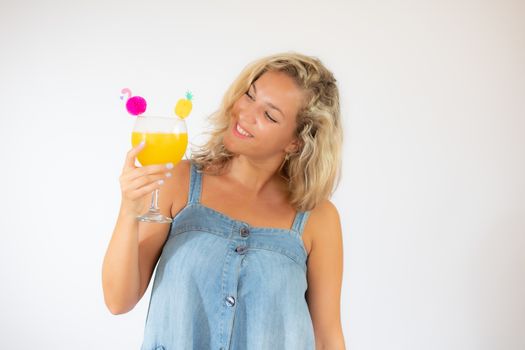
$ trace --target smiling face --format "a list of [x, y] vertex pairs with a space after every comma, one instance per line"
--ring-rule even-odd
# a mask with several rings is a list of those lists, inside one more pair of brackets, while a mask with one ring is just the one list
[[273, 158], [282, 159], [286, 152], [295, 151], [298, 145], [295, 135], [297, 116], [303, 102], [303, 93], [295, 83], [292, 78], [284, 73], [275, 71], [268, 71], [263, 74], [250, 86], [248, 91], [235, 102], [231, 111], [231, 120], [230, 125], [223, 138], [224, 146], [232, 153], [245, 155], [259, 160]]

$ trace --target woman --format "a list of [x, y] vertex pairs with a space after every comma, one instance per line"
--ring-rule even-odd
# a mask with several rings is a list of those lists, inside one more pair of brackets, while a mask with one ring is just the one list
[[[133, 308], [145, 293], [158, 261], [146, 322], [142, 349], [345, 349], [340, 318], [340, 299], [343, 263], [342, 236], [338, 211], [328, 199], [339, 181], [341, 160], [342, 129], [336, 80], [318, 59], [296, 53], [282, 53], [259, 59], [246, 67], [225, 94], [221, 107], [210, 119], [214, 128], [207, 143], [174, 168], [167, 165], [135, 167], [135, 157], [143, 147], [139, 146], [129, 150], [120, 180], [122, 195], [120, 213], [104, 261], [102, 274], [105, 303], [113, 314], [125, 313]], [[161, 212], [174, 218], [172, 225], [139, 222], [134, 218], [148, 208], [151, 190], [161, 186], [163, 190], [158, 202]]]

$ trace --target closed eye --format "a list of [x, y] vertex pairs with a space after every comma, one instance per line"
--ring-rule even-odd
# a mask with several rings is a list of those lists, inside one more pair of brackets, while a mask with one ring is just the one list
[[[275, 123], [277, 123], [277, 121], [270, 116], [268, 112], [265, 112], [265, 117]], [[254, 98], [247, 92], [244, 94], [247, 95], [251, 100], [255, 101], [255, 98]]]
[[246, 95], [250, 98], [250, 99], [255, 100], [247, 91], [245, 94]]
[[276, 123], [277, 121], [272, 118], [271, 117], [266, 111], [265, 113], [266, 117], [273, 122]]

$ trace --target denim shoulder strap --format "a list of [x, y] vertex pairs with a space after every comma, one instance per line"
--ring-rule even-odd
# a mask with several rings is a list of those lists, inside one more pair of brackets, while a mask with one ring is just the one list
[[292, 230], [294, 230], [300, 235], [298, 236], [302, 236], [303, 230], [308, 217], [310, 213], [310, 211], [301, 211], [296, 214], [292, 227]]
[[190, 175], [189, 198], [189, 204], [199, 203], [200, 201], [201, 189], [202, 177], [202, 173], [199, 172], [194, 162], [191, 162], [190, 169]]

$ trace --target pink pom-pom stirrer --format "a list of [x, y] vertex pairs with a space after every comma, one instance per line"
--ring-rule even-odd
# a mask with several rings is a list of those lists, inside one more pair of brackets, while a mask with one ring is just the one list
[[139, 96], [132, 96], [131, 90], [129, 88], [125, 88], [121, 90], [122, 95], [119, 97], [122, 99], [124, 98], [124, 94], [127, 94], [126, 108], [128, 112], [132, 115], [136, 116], [141, 114], [145, 112], [147, 105], [146, 101], [143, 97]]

